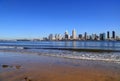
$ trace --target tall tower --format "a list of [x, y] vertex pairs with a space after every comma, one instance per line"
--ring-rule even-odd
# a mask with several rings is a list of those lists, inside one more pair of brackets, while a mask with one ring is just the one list
[[100, 33], [100, 40], [105, 40], [105, 36], [106, 38], [105, 34], [106, 33]]
[[76, 32], [74, 28], [72, 31], [72, 37], [74, 41], [76, 38]]
[[108, 30], [107, 33], [107, 39], [110, 39], [110, 34]]
[[115, 39], [115, 31], [112, 31], [112, 39]]
[[85, 32], [84, 37], [85, 40], [87, 40], [87, 32]]

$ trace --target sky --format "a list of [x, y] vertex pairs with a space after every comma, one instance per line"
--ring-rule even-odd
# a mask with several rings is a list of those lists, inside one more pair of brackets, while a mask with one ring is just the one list
[[112, 32], [113, 30], [117, 32], [115, 33], [120, 36], [120, 0], [0, 0], [0, 39], [8, 39], [27, 38], [37, 38], [46, 37], [50, 34], [59, 34], [59, 33], [63, 35], [66, 30], [68, 30], [69, 34], [71, 35], [72, 30], [75, 29], [76, 29], [77, 34], [82, 34], [85, 32], [89, 33], [87, 34], [97, 33], [97, 34], [109, 31]]

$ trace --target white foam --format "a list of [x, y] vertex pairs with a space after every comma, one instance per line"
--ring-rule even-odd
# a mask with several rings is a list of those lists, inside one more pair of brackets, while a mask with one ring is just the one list
[[[50, 50], [36, 49], [32, 50], [34, 49], [27, 49], [27, 50], [20, 47], [19, 47], [17, 48], [16, 49], [17, 50], [11, 50], [14, 51], [19, 52], [24, 53], [22, 52], [26, 53], [30, 53], [42, 55], [51, 56], [65, 58], [77, 59], [92, 60], [96, 60], [103, 61], [112, 62], [119, 63], [120, 65], [120, 53], [118, 52], [117, 54], [116, 52], [110, 53], [100, 53], [86, 52], [76, 52], [68, 51], [54, 50]], [[2, 48], [11, 48], [15, 49], [14, 47], [8, 47], [0, 46], [0, 50]]]
[[59, 53], [47, 53], [42, 55], [52, 56], [65, 58], [78, 59], [92, 60], [106, 61], [111, 62], [120, 63], [120, 54], [118, 53], [95, 53], [81, 52], [75, 52], [77, 53], [70, 52], [66, 52], [62, 53], [61, 51], [61, 53], [57, 52]]

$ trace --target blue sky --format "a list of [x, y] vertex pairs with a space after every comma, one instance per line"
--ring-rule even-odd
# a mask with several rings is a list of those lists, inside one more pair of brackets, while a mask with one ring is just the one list
[[119, 36], [120, 34], [120, 0], [0, 0], [0, 39], [5, 38], [5, 39], [24, 38], [38, 38], [42, 37], [47, 36], [51, 33], [55, 34], [58, 33], [64, 34], [64, 33], [67, 29], [71, 35], [71, 33], [72, 29], [76, 28], [77, 34], [87, 32], [90, 34], [93, 33], [97, 33], [109, 31], [115, 30]]

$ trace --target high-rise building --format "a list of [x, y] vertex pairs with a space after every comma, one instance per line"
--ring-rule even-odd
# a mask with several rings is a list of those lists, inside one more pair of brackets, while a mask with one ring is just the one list
[[92, 35], [92, 40], [96, 40], [96, 34], [92, 34], [91, 37]]
[[112, 39], [115, 39], [115, 31], [112, 31]]
[[92, 36], [91, 35], [87, 35], [87, 40], [92, 40]]
[[58, 34], [58, 40], [62, 40], [62, 35], [60, 34]]
[[69, 39], [69, 35], [67, 30], [66, 30], [64, 38], [66, 39], [64, 40], [68, 40]]
[[107, 39], [110, 39], [110, 34], [108, 30], [107, 33]]
[[81, 41], [82, 38], [82, 34], [79, 34], [78, 37]]
[[87, 32], [85, 32], [84, 37], [85, 40], [87, 40]]
[[75, 28], [72, 32], [72, 39], [75, 40], [76, 38], [76, 33]]
[[106, 38], [106, 34], [104, 32], [103, 34], [103, 40], [107, 39]]
[[59, 38], [58, 34], [55, 34], [55, 40], [59, 40]]
[[100, 36], [100, 40], [105, 40], [105, 33], [101, 33]]
[[49, 36], [49, 40], [54, 40], [55, 38], [53, 34], [50, 34]]

